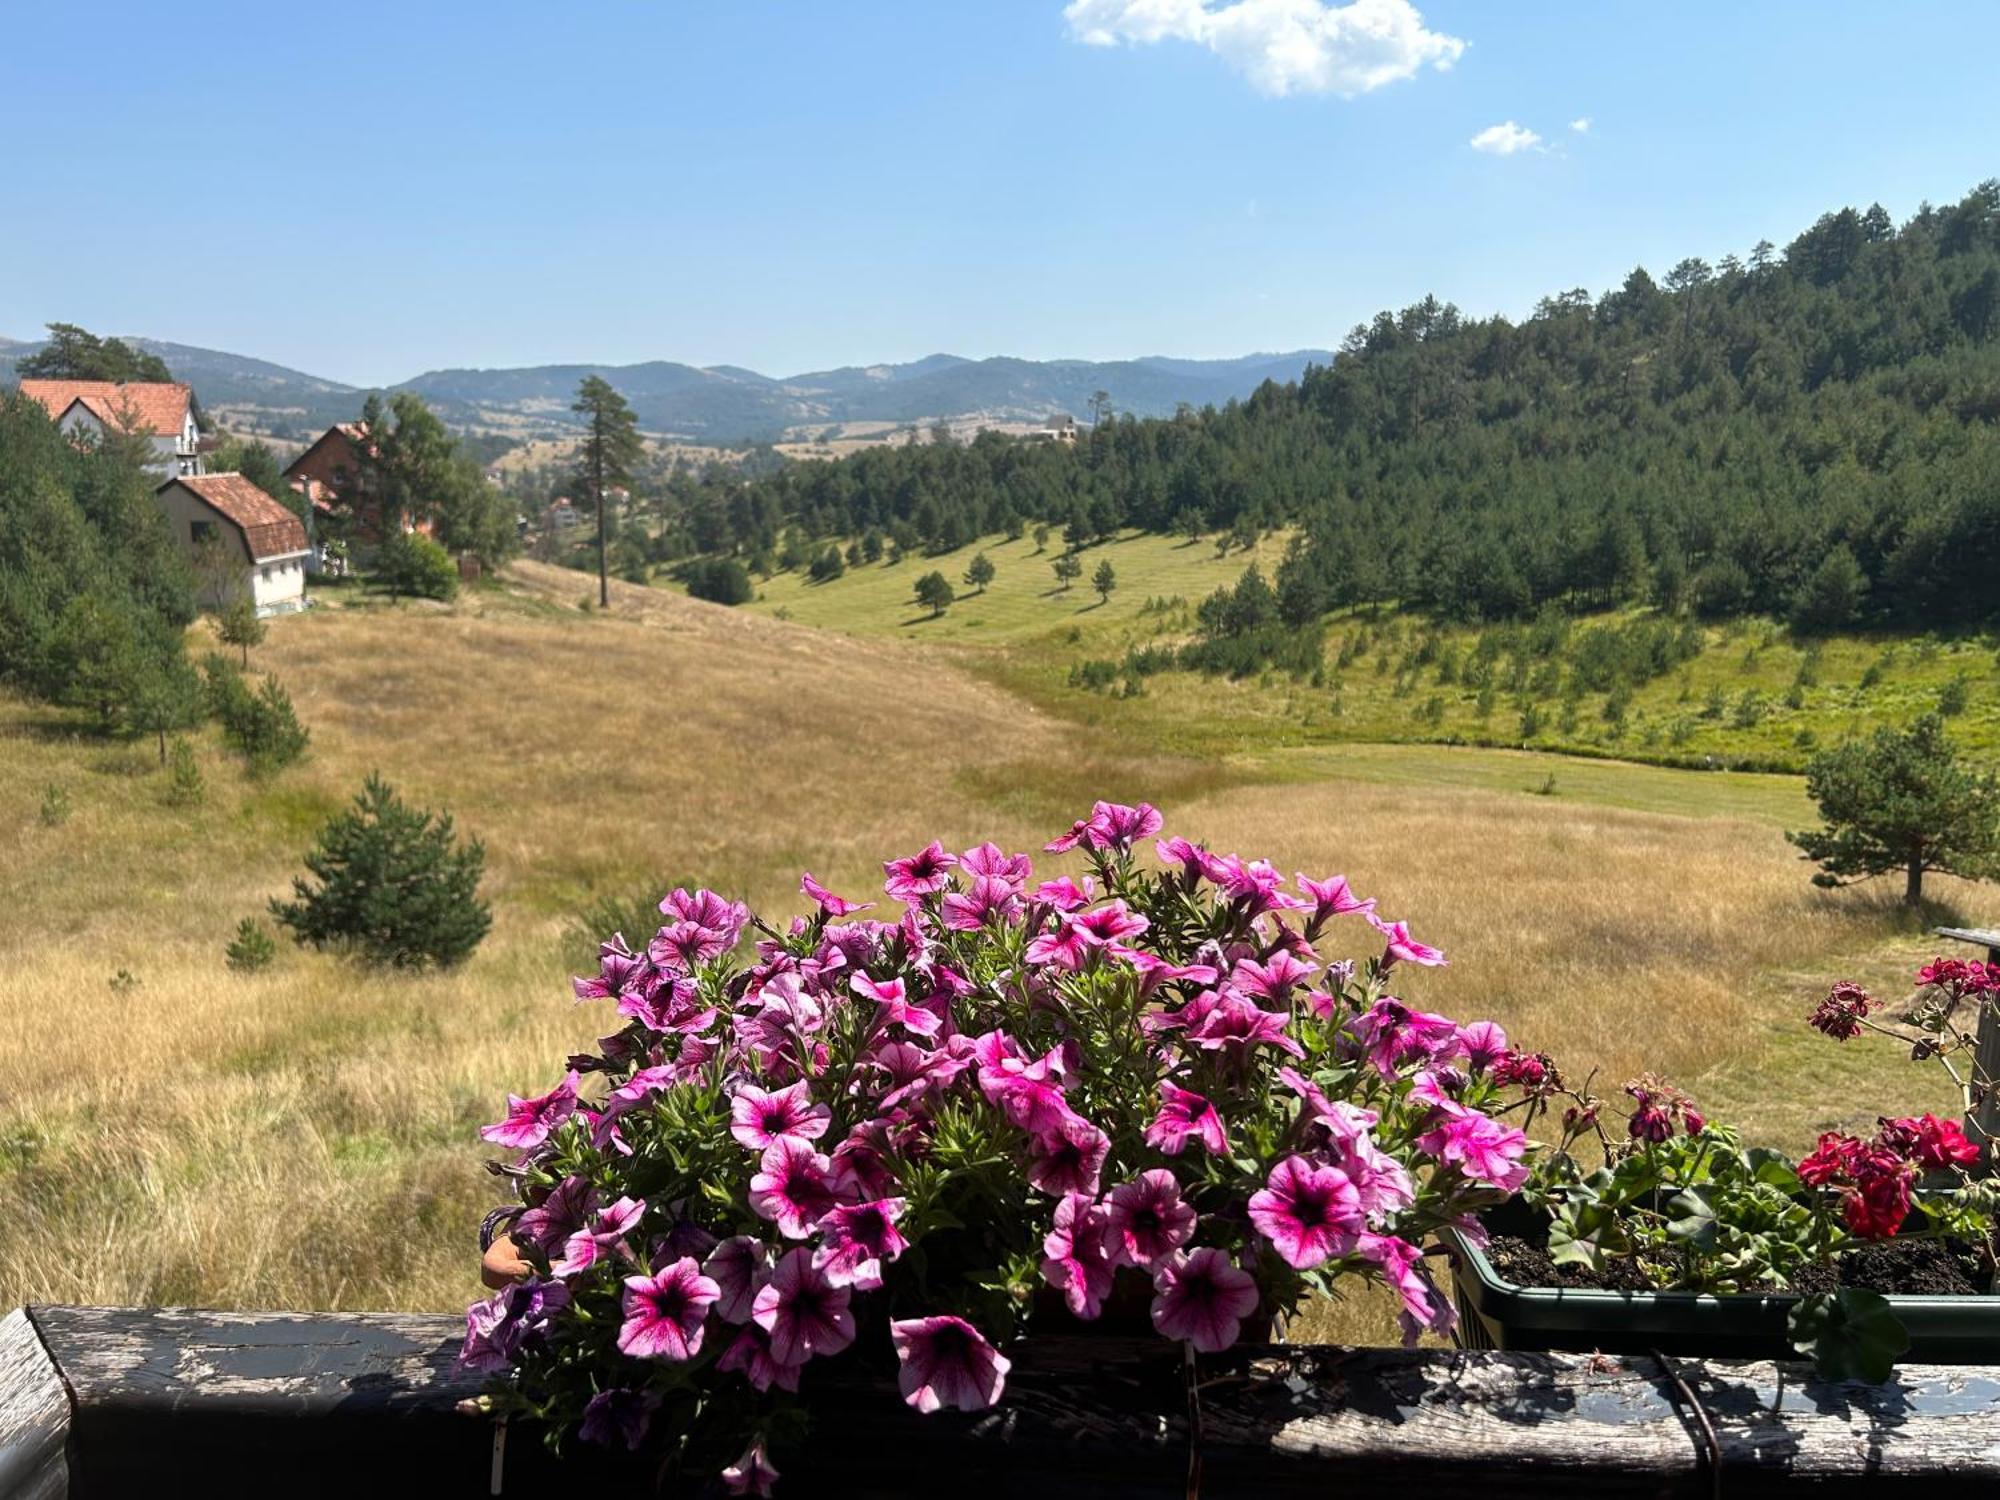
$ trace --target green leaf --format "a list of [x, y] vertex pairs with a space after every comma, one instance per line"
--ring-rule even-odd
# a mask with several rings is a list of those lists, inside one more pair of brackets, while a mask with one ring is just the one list
[[1788, 1331], [1796, 1349], [1813, 1356], [1818, 1374], [1825, 1379], [1882, 1383], [1891, 1377], [1896, 1359], [1909, 1349], [1909, 1335], [1884, 1296], [1870, 1291], [1844, 1287], [1833, 1294], [1818, 1294], [1801, 1298], [1788, 1316]]
[[1789, 1194], [1801, 1190], [1802, 1184], [1792, 1163], [1784, 1154], [1764, 1147], [1752, 1147], [1745, 1154], [1753, 1180]]
[[1669, 1236], [1702, 1251], [1712, 1251], [1717, 1244], [1718, 1228], [1715, 1208], [1706, 1195], [1693, 1189], [1676, 1194], [1668, 1203], [1668, 1212], [1673, 1215], [1668, 1226]]
[[1606, 1256], [1628, 1252], [1630, 1248], [1614, 1213], [1603, 1205], [1591, 1202], [1567, 1206], [1552, 1219], [1548, 1234], [1548, 1248], [1551, 1259], [1558, 1265], [1575, 1264], [1602, 1272]]

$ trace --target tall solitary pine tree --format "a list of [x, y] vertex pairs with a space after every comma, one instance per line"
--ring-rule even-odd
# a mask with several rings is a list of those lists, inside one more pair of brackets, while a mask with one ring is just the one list
[[644, 451], [632, 410], [619, 392], [600, 376], [590, 375], [581, 382], [572, 410], [586, 419], [586, 431], [579, 478], [596, 502], [601, 607], [609, 607], [608, 535], [605, 504], [606, 491], [615, 484], [630, 488], [633, 470]]

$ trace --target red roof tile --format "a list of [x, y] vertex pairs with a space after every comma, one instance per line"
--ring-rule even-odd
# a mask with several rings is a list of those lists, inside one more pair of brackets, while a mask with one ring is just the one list
[[41, 402], [53, 418], [59, 419], [79, 399], [101, 422], [120, 423], [128, 411], [136, 420], [138, 430], [158, 436], [181, 436], [186, 423], [191, 394], [187, 384], [143, 382], [123, 384], [101, 381], [24, 379], [19, 383], [22, 393]]
[[238, 472], [183, 477], [168, 483], [185, 487], [240, 530], [254, 561], [307, 551], [307, 540], [303, 524], [293, 512]]

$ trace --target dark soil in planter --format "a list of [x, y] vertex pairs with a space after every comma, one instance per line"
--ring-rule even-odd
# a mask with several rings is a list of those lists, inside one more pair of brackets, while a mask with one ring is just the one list
[[[1949, 1241], [1893, 1239], [1861, 1245], [1844, 1254], [1833, 1267], [1814, 1267], [1788, 1290], [1804, 1293], [1828, 1291], [1840, 1285], [1888, 1294], [1949, 1295], [1993, 1294], [1996, 1289], [1972, 1247]], [[1498, 1274], [1517, 1285], [1531, 1287], [1568, 1287], [1651, 1293], [1658, 1289], [1631, 1259], [1613, 1259], [1602, 1274], [1577, 1265], [1557, 1265], [1547, 1253], [1545, 1236], [1495, 1235], [1485, 1253]]]

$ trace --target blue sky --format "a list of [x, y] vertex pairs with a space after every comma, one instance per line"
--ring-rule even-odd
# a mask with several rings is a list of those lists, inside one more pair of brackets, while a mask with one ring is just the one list
[[0, 38], [0, 334], [26, 338], [51, 318], [253, 354], [357, 384], [396, 381], [431, 367], [665, 358], [786, 372], [950, 352], [1038, 357], [1214, 356], [1334, 344], [1355, 321], [1433, 290], [1471, 311], [1523, 313], [1546, 291], [1612, 285], [1631, 267], [1785, 241], [1825, 208], [1881, 200], [1898, 218], [2000, 173], [1999, 4], [1636, 4], [1378, 0], [712, 0], [348, 3], [97, 0], [85, 25], [61, 6], [18, 7]]

